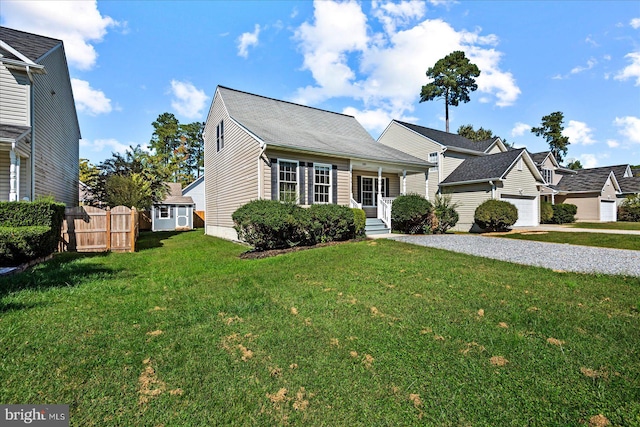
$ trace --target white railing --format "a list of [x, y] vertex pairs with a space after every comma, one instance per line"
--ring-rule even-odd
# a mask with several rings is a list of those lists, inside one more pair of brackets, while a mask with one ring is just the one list
[[356, 200], [351, 197], [350, 198], [350, 208], [355, 208], [362, 209], [362, 204], [357, 202]]
[[383, 197], [378, 199], [377, 214], [377, 218], [382, 220], [388, 228], [391, 228], [391, 211], [394, 198], [387, 197]]

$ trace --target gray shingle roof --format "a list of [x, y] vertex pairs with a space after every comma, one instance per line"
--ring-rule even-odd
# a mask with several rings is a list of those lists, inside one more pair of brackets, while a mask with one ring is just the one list
[[24, 137], [28, 135], [31, 128], [27, 126], [21, 126], [9, 124], [0, 124], [0, 138], [14, 140], [12, 141], [17, 141]]
[[501, 178], [509, 169], [509, 168], [525, 149], [520, 149], [484, 156], [480, 156], [467, 159], [462, 162], [441, 184], [451, 184], [464, 182], [497, 179]]
[[442, 145], [449, 147], [454, 147], [476, 151], [483, 152], [491, 146], [495, 142], [496, 138], [489, 139], [481, 141], [473, 141], [457, 134], [449, 133], [429, 128], [396, 120], [393, 121], [412, 130]]
[[[0, 27], [0, 39], [29, 59], [34, 62], [38, 62], [38, 59], [51, 50], [62, 43], [62, 41], [55, 39], [21, 31], [5, 27]], [[11, 53], [0, 49], [3, 56], [10, 59], [21, 60]]]
[[640, 193], [640, 176], [636, 176], [632, 177], [623, 178], [618, 180], [621, 190], [622, 194], [635, 194]]
[[546, 158], [548, 156], [550, 152], [548, 151], [544, 151], [546, 152], [530, 153], [529, 154], [532, 159], [536, 165], [540, 165]]
[[422, 169], [429, 167], [429, 163], [400, 151], [376, 142], [354, 117], [257, 95], [219, 86], [218, 90], [230, 116], [236, 121], [269, 145], [343, 157], [374, 160], [379, 161], [414, 165]]
[[564, 192], [600, 192], [604, 186], [608, 177], [612, 171], [612, 167], [600, 167], [598, 168], [594, 168], [578, 170], [577, 174], [568, 175], [564, 175], [555, 188]]

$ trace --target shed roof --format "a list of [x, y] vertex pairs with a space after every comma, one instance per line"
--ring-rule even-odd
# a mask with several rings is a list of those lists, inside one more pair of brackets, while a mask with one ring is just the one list
[[169, 190], [164, 200], [157, 204], [195, 204], [191, 196], [182, 196], [182, 188], [180, 183], [165, 183], [168, 187]]
[[225, 87], [219, 86], [218, 91], [231, 118], [243, 127], [268, 145], [341, 157], [363, 159], [412, 165], [423, 171], [432, 165], [428, 162], [377, 142], [369, 134], [353, 116], [337, 113], [253, 94]]

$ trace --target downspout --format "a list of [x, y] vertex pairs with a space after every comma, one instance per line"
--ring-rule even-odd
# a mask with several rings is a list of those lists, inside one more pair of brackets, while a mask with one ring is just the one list
[[491, 199], [495, 199], [496, 193], [496, 187], [494, 181], [489, 181], [489, 182], [491, 186]]
[[31, 183], [30, 194], [30, 200], [34, 202], [35, 196], [35, 144], [36, 140], [35, 123], [34, 116], [35, 112], [34, 103], [34, 84], [35, 82], [28, 64], [26, 70], [30, 83], [30, 125], [31, 129], [30, 166]]
[[257, 160], [258, 162], [258, 169], [257, 167], [258, 175], [258, 198], [259, 200], [263, 199], [262, 184], [262, 176], [263, 174], [261, 158], [266, 150], [267, 146], [267, 144], [263, 142], [261, 144], [261, 150]]

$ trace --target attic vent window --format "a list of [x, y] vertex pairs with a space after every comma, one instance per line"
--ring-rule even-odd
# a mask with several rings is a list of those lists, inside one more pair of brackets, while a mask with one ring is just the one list
[[429, 153], [429, 162], [434, 164], [437, 168], [438, 164], [438, 153], [436, 152], [432, 153]]
[[217, 140], [217, 150], [218, 152], [224, 148], [224, 122], [225, 121], [221, 120], [216, 129], [217, 135], [216, 142]]
[[542, 170], [541, 168], [542, 175], [545, 182], [545, 183], [550, 184], [552, 183], [553, 175], [553, 171], [550, 169], [543, 168]]

